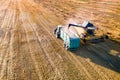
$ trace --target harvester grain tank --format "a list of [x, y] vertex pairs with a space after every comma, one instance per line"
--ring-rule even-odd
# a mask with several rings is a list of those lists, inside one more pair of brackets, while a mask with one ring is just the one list
[[83, 24], [69, 24], [69, 26], [68, 26], [70, 30], [71, 30], [75, 33], [76, 33], [81, 37], [79, 38], [84, 38], [84, 36], [94, 36], [94, 32], [96, 28], [92, 23], [85, 21], [84, 20]]

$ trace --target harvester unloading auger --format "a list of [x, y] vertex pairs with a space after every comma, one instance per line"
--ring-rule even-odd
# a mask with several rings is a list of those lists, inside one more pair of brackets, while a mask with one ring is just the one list
[[71, 49], [69, 50], [73, 49], [77, 49], [80, 45], [81, 42], [86, 43], [86, 42], [90, 42], [94, 43], [101, 42], [109, 38], [108, 37], [107, 35], [103, 35], [100, 37], [96, 37], [95, 33], [96, 27], [91, 23], [87, 21], [84, 21], [83, 24], [68, 24], [68, 26], [66, 26], [58, 25], [54, 31], [54, 35], [55, 34], [57, 38], [59, 38], [63, 39], [64, 43], [64, 47], [67, 49]]

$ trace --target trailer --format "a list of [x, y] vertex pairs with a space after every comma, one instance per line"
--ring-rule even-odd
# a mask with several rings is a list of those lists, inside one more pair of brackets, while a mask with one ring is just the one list
[[68, 29], [67, 28], [67, 27], [58, 26], [55, 31], [55, 33], [56, 37], [62, 39], [63, 41], [63, 47], [64, 45], [65, 49], [70, 50], [75, 50], [79, 48], [80, 44], [80, 40], [79, 36]]

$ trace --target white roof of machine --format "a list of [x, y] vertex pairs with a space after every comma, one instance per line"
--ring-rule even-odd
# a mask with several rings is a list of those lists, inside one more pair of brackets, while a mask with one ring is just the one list
[[87, 21], [84, 21], [82, 25], [84, 27], [90, 27], [95, 26], [93, 24]]

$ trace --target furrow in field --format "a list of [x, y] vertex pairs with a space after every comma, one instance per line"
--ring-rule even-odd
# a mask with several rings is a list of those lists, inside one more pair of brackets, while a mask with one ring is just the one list
[[[8, 72], [9, 56], [9, 50], [11, 39], [10, 41], [11, 35], [11, 30], [10, 28], [7, 32], [5, 37], [3, 41], [2, 42], [1, 47], [2, 45], [3, 51], [1, 52], [2, 56], [1, 54], [2, 58], [1, 67], [0, 79], [7, 79], [8, 75], [7, 71]], [[12, 26], [10, 20], [11, 22], [12, 17], [10, 16], [13, 16], [13, 14], [11, 10], [9, 10], [10, 12], [9, 16], [8, 14], [9, 17], [8, 17], [10, 21], [8, 21], [8, 23], [4, 26], [2, 27], [6, 27], [11, 28]]]
[[[7, 4], [3, 4], [7, 6], [3, 8], [7, 9], [6, 10], [1, 12], [0, 13], [2, 13], [1, 17], [0, 26], [0, 43], [1, 45], [1, 40], [4, 39], [6, 32], [7, 29], [6, 28], [4, 29], [5, 28], [1, 26], [6, 26], [4, 25], [7, 21], [5, 20], [7, 20], [9, 16], [7, 15], [10, 13], [8, 8], [10, 5], [10, 0], [7, 2], [6, 0]], [[9, 12], [9, 13], [8, 14], [8, 12]]]
[[[30, 23], [26, 23], [26, 25], [29, 27], [26, 27], [24, 26], [25, 30], [26, 30], [26, 33], [28, 33], [28, 30], [31, 31], [31, 35], [32, 35], [31, 37], [29, 34], [27, 34], [27, 39], [28, 39], [29, 45], [30, 47], [29, 47], [30, 48], [31, 56], [34, 61], [34, 62], [36, 62], [34, 56], [33, 56], [33, 49], [32, 49], [32, 46], [31, 43], [29, 42], [31, 40], [32, 36], [34, 37], [34, 36], [36, 36], [34, 30], [31, 27]], [[47, 60], [49, 61], [50, 64], [50, 63], [53, 69], [55, 69], [55, 67], [53, 68], [53, 65], [54, 65], [50, 58], [49, 55], [45, 54], [45, 51], [43, 51], [43, 54], [45, 54], [45, 57], [47, 57]], [[27, 13], [26, 14], [27, 15], [27, 18], [29, 22], [29, 15], [27, 15]], [[37, 68], [37, 65], [36, 65], [36, 69], [39, 69], [39, 68]], [[40, 70], [37, 70], [40, 71]], [[33, 34], [33, 35], [32, 34]], [[37, 46], [36, 46], [37, 47]]]
[[[8, 35], [9, 35], [9, 30], [6, 30], [6, 32], [5, 32], [5, 36], [3, 37], [0, 42], [1, 42], [0, 45], [1, 46], [1, 50], [9, 46], [7, 44], [9, 43], [7, 41], [9, 41], [9, 38], [8, 38], [9, 36]], [[8, 20], [8, 23], [5, 24], [5, 25], [3, 25], [4, 23], [2, 23], [2, 26], [3, 28], [10, 27], [9, 24], [11, 22]], [[12, 13], [10, 12], [10, 10], [7, 11], [8, 14], [10, 14], [10, 15], [6, 15], [6, 18], [9, 18], [10, 19], [11, 16], [12, 16]], [[1, 57], [5, 54], [2, 53], [2, 51], [1, 51]], [[1, 59], [2, 59], [2, 58]]]
[[[24, 77], [22, 78], [30, 79], [28, 80], [33, 79], [38, 79], [38, 77], [37, 76], [41, 74], [36, 74], [36, 72], [34, 66], [33, 61], [30, 57], [30, 51], [28, 45], [27, 39], [27, 35], [24, 29], [24, 25], [23, 27], [24, 23], [25, 25], [24, 21], [20, 20], [23, 19], [27, 16], [22, 16], [21, 15], [22, 13], [24, 15], [24, 10], [20, 9], [22, 8], [22, 6], [20, 2], [19, 0], [19, 6], [20, 14], [19, 18], [21, 23], [21, 24], [20, 28], [21, 26], [22, 40], [20, 41], [21, 43], [21, 45], [20, 50], [22, 59], [23, 63], [22, 61], [23, 67], [24, 75], [20, 75]], [[25, 43], [22, 42], [25, 41]]]
[[[18, 53], [17, 49], [18, 45], [17, 47], [18, 43], [17, 41], [19, 40], [17, 40], [19, 36], [17, 33], [16, 28], [17, 20], [18, 20], [16, 15], [16, 11], [17, 5], [16, 4], [16, 0], [10, 0], [12, 1], [12, 5], [9, 7], [13, 6], [13, 9], [11, 9], [11, 12], [13, 12], [12, 19], [10, 22], [11, 22], [11, 26], [10, 30], [12, 31], [10, 31], [11, 35], [10, 42], [9, 53], [8, 51], [9, 55], [9, 59], [8, 57], [9, 61], [9, 62], [7, 66], [8, 70], [7, 68], [7, 75], [8, 73], [7, 79], [12, 79], [10, 80], [15, 79], [16, 79], [16, 76], [14, 70], [14, 66], [17, 64], [14, 62], [18, 61], [16, 59], [15, 61], [16, 53]], [[18, 58], [19, 60], [19, 57]]]
[[[22, 12], [21, 16], [25, 18], [22, 18], [22, 22], [25, 22], [25, 23], [23, 23], [23, 28], [25, 31], [24, 33], [26, 34], [26, 40], [29, 46], [28, 49], [29, 49], [29, 56], [30, 56], [30, 58], [34, 61], [32, 62], [34, 65], [35, 66], [35, 70], [39, 77], [39, 79], [42, 79], [42, 75], [41, 72], [43, 72], [43, 70], [41, 68], [43, 68], [44, 69], [44, 67], [42, 66], [44, 63], [41, 66], [41, 63], [40, 62], [39, 63], [35, 60], [35, 55], [34, 54], [40, 53], [38, 48], [38, 52], [36, 53], [36, 51], [35, 52], [36, 48], [35, 47], [37, 47], [37, 43], [36, 43], [36, 40], [34, 40], [34, 35], [32, 35], [34, 32], [31, 30], [29, 23], [27, 21], [29, 19], [29, 16], [28, 15], [29, 13], [26, 12], [27, 13], [20, 11]], [[24, 8], [22, 4], [21, 7], [22, 9], [21, 10], [24, 10]], [[35, 48], [35, 51], [32, 46], [36, 45], [34, 48]], [[40, 52], [44, 54], [44, 52]], [[49, 61], [48, 59], [45, 59]], [[27, 26], [25, 26], [26, 24]], [[33, 42], [31, 42], [32, 40]], [[40, 63], [40, 66], [39, 66]], [[33, 38], [33, 40], [32, 39]], [[35, 41], [35, 42], [34, 42]], [[45, 56], [46, 57], [46, 56]], [[42, 61], [41, 61], [42, 62]], [[48, 63], [49, 64], [49, 63]], [[45, 76], [45, 75], [44, 75]]]

